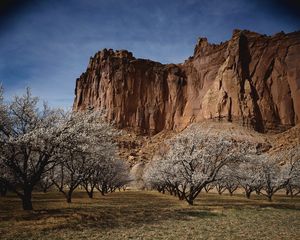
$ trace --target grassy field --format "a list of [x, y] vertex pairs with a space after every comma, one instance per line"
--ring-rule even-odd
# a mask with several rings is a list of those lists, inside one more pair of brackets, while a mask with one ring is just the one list
[[247, 200], [241, 195], [232, 196], [226, 195], [220, 196], [213, 193], [200, 195], [194, 206], [188, 206], [185, 202], [179, 201], [174, 197], [153, 192], [139, 191], [127, 191], [125, 192], [118, 192], [102, 197], [98, 193], [95, 199], [88, 199], [84, 192], [75, 192], [74, 203], [68, 205], [59, 193], [35, 193], [34, 198], [34, 205], [35, 211], [29, 212], [22, 211], [20, 201], [13, 195], [0, 199], [0, 239], [84, 239], [206, 239], [300, 239], [300, 198], [289, 199], [283, 196], [276, 196], [272, 204], [254, 195], [254, 199]]

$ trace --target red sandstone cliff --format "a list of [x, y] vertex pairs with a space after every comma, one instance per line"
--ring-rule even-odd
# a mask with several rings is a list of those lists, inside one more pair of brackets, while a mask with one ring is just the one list
[[85, 110], [89, 108], [106, 108], [109, 120], [113, 120], [121, 127], [128, 127], [144, 133], [157, 133], [164, 129], [182, 129], [192, 122], [213, 119], [237, 122], [243, 125], [252, 127], [258, 131], [263, 132], [275, 129], [280, 130], [288, 128], [300, 122], [300, 32], [286, 34], [280, 33], [273, 36], [268, 36], [246, 31], [235, 30], [231, 40], [217, 45], [208, 43], [207, 39], [200, 38], [195, 48], [194, 55], [182, 64], [162, 64], [148, 60], [134, 58], [131, 52], [125, 51], [102, 50], [92, 57], [86, 72], [77, 79], [73, 109], [75, 111]]

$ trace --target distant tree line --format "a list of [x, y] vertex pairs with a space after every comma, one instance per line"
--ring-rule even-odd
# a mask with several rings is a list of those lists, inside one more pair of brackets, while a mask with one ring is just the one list
[[240, 140], [235, 136], [224, 134], [226, 133], [213, 134], [208, 130], [192, 125], [174, 138], [168, 141], [164, 150], [159, 153], [153, 161], [149, 163], [144, 172], [144, 180], [148, 188], [155, 189], [163, 193], [167, 192], [193, 205], [195, 198], [203, 191], [207, 192], [214, 188], [221, 194], [227, 190], [231, 195], [239, 188], [243, 189], [247, 198], [249, 198], [253, 192], [266, 196], [271, 201], [274, 194], [280, 190], [284, 189], [288, 195], [292, 197], [300, 194], [300, 147], [296, 146], [280, 152], [273, 153], [263, 152], [257, 147], [257, 143], [245, 139]]
[[67, 202], [71, 202], [74, 190], [80, 186], [85, 189], [91, 199], [96, 188], [103, 195], [122, 187], [130, 181], [127, 164], [118, 158], [115, 138], [120, 134], [112, 125], [106, 122], [102, 112], [72, 113], [50, 108], [45, 104], [40, 108], [39, 98], [33, 97], [28, 88], [23, 96], [16, 96], [10, 101], [4, 101], [3, 89], [0, 85], [0, 195], [4, 196], [8, 190], [17, 194], [22, 201], [23, 210], [32, 210], [32, 193], [34, 189], [41, 188], [46, 192], [49, 188], [56, 187], [66, 198]]

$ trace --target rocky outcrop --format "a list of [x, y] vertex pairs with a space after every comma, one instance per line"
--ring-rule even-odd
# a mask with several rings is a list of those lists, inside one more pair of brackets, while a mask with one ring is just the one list
[[270, 130], [282, 130], [300, 123], [300, 32], [296, 32], [287, 34], [279, 33], [273, 36], [262, 35], [254, 32], [235, 30], [232, 37], [229, 41], [217, 45], [209, 43], [206, 38], [200, 38], [195, 48], [194, 55], [181, 64], [162, 64], [149, 60], [133, 58], [133, 54], [125, 50], [117, 51], [103, 49], [91, 58], [86, 72], [81, 75], [76, 82], [75, 99], [73, 107], [73, 111], [82, 111], [90, 108], [95, 109], [103, 108], [107, 110], [108, 119], [115, 121], [120, 128], [129, 128], [145, 134], [154, 134], [166, 129], [182, 129], [192, 122], [198, 122], [210, 119], [236, 122], [262, 132]]

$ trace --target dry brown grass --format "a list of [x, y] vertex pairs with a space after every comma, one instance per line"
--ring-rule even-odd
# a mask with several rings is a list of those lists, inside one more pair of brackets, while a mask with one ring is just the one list
[[227, 195], [220, 196], [213, 193], [200, 195], [195, 206], [188, 206], [185, 202], [179, 201], [174, 197], [153, 192], [131, 191], [117, 192], [104, 197], [98, 196], [94, 199], [88, 199], [84, 192], [75, 192], [74, 203], [68, 205], [62, 196], [55, 192], [45, 194], [37, 192], [34, 196], [34, 205], [35, 211], [29, 212], [22, 211], [20, 201], [13, 195], [0, 199], [0, 239], [243, 239], [299, 239], [300, 233], [300, 198], [289, 199], [284, 196], [276, 196], [272, 204], [258, 196], [248, 201], [240, 194], [231, 197]]

